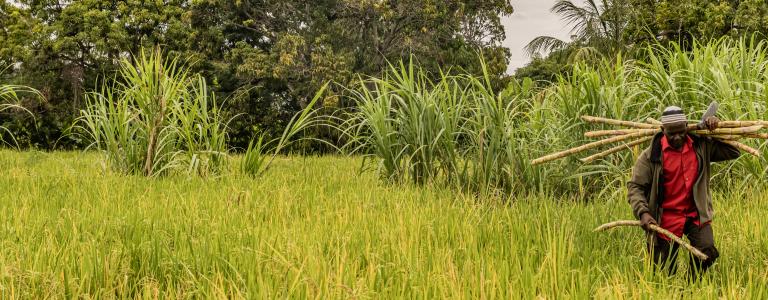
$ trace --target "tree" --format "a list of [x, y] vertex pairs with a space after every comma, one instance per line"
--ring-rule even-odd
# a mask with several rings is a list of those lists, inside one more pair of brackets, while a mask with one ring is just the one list
[[[27, 131], [21, 135], [27, 137], [27, 143], [49, 149], [57, 142], [69, 145], [75, 141], [61, 138], [65, 129], [71, 124], [79, 109], [83, 107], [83, 93], [96, 87], [99, 80], [112, 76], [120, 59], [131, 56], [143, 47], [151, 48], [157, 46], [172, 50], [184, 47], [184, 41], [174, 38], [186, 35], [181, 19], [184, 1], [180, 0], [154, 1], [113, 1], [101, 0], [57, 1], [18, 0], [11, 4], [4, 0], [0, 14], [3, 25], [0, 34], [0, 60], [15, 67], [9, 74], [19, 83], [38, 88], [48, 101], [43, 105], [29, 108], [40, 116], [34, 121], [30, 118], [17, 119], [5, 121], [18, 131]], [[30, 128], [39, 128], [39, 132], [29, 132]], [[29, 122], [38, 122], [35, 126]]]
[[[193, 71], [201, 72], [209, 81], [233, 119], [229, 133], [235, 147], [244, 147], [257, 132], [279, 132], [294, 113], [303, 107], [318, 88], [328, 81], [336, 82], [320, 104], [330, 108], [345, 107], [343, 86], [350, 85], [361, 76], [378, 75], [389, 63], [414, 57], [436, 77], [442, 70], [460, 70], [480, 75], [477, 53], [483, 53], [493, 79], [502, 88], [509, 52], [499, 44], [505, 39], [499, 16], [513, 13], [509, 0], [319, 0], [315, 1], [291, 0], [172, 0], [154, 1], [132, 0], [21, 0], [11, 3], [5, 0], [0, 7], [0, 61], [16, 67], [7, 74], [15, 81], [38, 88], [49, 99], [48, 104], [33, 109], [40, 117], [42, 133], [29, 132], [30, 143], [48, 149], [57, 141], [75, 146], [77, 141], [58, 138], [83, 106], [83, 93], [94, 90], [98, 81], [113, 75], [121, 58], [129, 58], [140, 49], [159, 47], [171, 56], [177, 55], [187, 60]], [[28, 120], [14, 119], [12, 128], [21, 131], [31, 127]]]
[[584, 6], [579, 6], [568, 0], [560, 0], [552, 7], [551, 12], [560, 15], [571, 27], [572, 41], [568, 42], [549, 36], [538, 36], [526, 45], [526, 50], [531, 56], [537, 53], [568, 49], [571, 54], [571, 60], [581, 60], [599, 57], [603, 55], [616, 53], [624, 49], [623, 36], [627, 22], [626, 17], [629, 7], [625, 0], [602, 0], [598, 3], [594, 0], [586, 0]]
[[555, 50], [544, 57], [537, 54], [533, 56], [533, 60], [525, 66], [516, 70], [514, 76], [518, 81], [522, 81], [526, 78], [530, 78], [534, 82], [540, 85], [547, 85], [556, 81], [559, 75], [565, 75], [569, 73], [571, 67], [568, 62], [569, 56], [567, 49], [561, 49], [559, 50]]
[[[245, 146], [253, 135], [262, 130], [275, 132], [284, 126], [288, 116], [304, 106], [317, 89], [326, 82], [332, 81], [347, 87], [362, 75], [378, 75], [388, 64], [414, 57], [437, 77], [441, 69], [463, 70], [476, 74], [480, 74], [477, 54], [482, 52], [488, 60], [493, 78], [501, 80], [506, 69], [509, 52], [499, 44], [505, 38], [499, 15], [513, 13], [508, 0], [461, 1], [457, 0], [443, 1], [324, 0], [308, 3], [304, 1], [287, 1], [251, 0], [241, 1], [203, 2], [193, 5], [192, 13], [196, 19], [211, 20], [192, 28], [217, 33], [224, 40], [222, 54], [214, 59], [229, 67], [219, 69], [215, 75], [226, 92], [236, 96], [230, 104], [235, 106], [233, 112], [244, 113], [232, 123], [236, 146]], [[352, 104], [343, 102], [344, 88], [329, 88], [330, 101], [321, 103], [327, 107], [344, 107]]]
[[632, 44], [647, 43], [662, 43], [673, 42], [678, 44], [685, 49], [690, 48], [694, 40], [705, 41], [711, 39], [718, 39], [725, 36], [733, 37], [754, 36], [764, 40], [768, 26], [768, 19], [766, 15], [768, 11], [768, 2], [764, 0], [671, 0], [652, 1], [643, 0], [633, 0], [629, 2], [632, 9], [625, 34], [627, 41]]

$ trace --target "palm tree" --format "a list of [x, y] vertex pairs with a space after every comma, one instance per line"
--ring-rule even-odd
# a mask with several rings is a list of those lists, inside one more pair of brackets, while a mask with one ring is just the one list
[[552, 12], [561, 16], [571, 28], [571, 42], [567, 42], [551, 36], [540, 36], [533, 39], [525, 48], [530, 55], [567, 49], [572, 50], [571, 57], [577, 59], [596, 56], [603, 54], [616, 52], [621, 49], [622, 35], [626, 22], [626, 0], [599, 0], [599, 4], [594, 0], [586, 0], [584, 6], [579, 6], [568, 0], [560, 0], [551, 8]]

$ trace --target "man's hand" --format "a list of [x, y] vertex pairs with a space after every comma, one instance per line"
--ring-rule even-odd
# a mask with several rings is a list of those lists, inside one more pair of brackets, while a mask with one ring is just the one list
[[705, 121], [705, 125], [707, 129], [711, 131], [717, 129], [719, 124], [719, 118], [715, 116], [710, 116], [712, 117], [708, 117]]
[[651, 214], [646, 212], [642, 214], [640, 219], [641, 223], [641, 226], [644, 230], [649, 231], [651, 231], [650, 226], [650, 224], [658, 225], [656, 221], [651, 215]]

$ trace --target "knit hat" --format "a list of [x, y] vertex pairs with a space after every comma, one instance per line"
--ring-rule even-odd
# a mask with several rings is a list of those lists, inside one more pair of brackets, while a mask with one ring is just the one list
[[673, 123], [687, 122], [686, 116], [681, 108], [676, 106], [668, 106], [663, 112], [661, 118], [662, 125], [675, 124]]

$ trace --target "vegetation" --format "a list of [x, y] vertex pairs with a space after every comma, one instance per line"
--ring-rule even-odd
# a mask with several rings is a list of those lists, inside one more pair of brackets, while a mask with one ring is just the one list
[[527, 49], [531, 55], [547, 54], [535, 60], [514, 74], [518, 78], [531, 77], [535, 79], [552, 79], [558, 74], [566, 74], [574, 63], [580, 62], [595, 65], [599, 64], [601, 58], [610, 59], [620, 58], [647, 61], [645, 48], [651, 45], [661, 45], [665, 47], [679, 47], [686, 51], [691, 51], [696, 42], [707, 43], [726, 37], [735, 39], [755, 37], [762, 40], [766, 38], [765, 32], [768, 32], [768, 24], [762, 16], [768, 11], [768, 3], [764, 0], [669, 0], [655, 1], [633, 0], [599, 0], [577, 1], [562, 0], [556, 2], [550, 11], [561, 16], [571, 31], [571, 41], [565, 41], [547, 36], [540, 36], [529, 42]]
[[[442, 180], [449, 183], [454, 183], [466, 189], [486, 193], [509, 192], [522, 183], [517, 177], [526, 168], [524, 158], [528, 150], [520, 145], [525, 142], [521, 135], [523, 131], [515, 121], [520, 119], [519, 115], [530, 109], [528, 100], [494, 92], [489, 77], [455, 76], [443, 74], [439, 81], [433, 83], [425, 71], [412, 63], [389, 67], [390, 71], [384, 78], [374, 78], [362, 83], [355, 92], [358, 109], [349, 120], [346, 132], [351, 136], [350, 146], [364, 154], [372, 154], [376, 169], [386, 180], [399, 181], [406, 179], [418, 184], [430, 183]], [[518, 97], [531, 90], [533, 84], [529, 83], [517, 87]]]
[[627, 204], [620, 198], [595, 198], [593, 203], [573, 202], [565, 199], [534, 196], [520, 199], [513, 205], [500, 205], [491, 201], [480, 202], [445, 189], [381, 185], [372, 173], [357, 173], [360, 160], [341, 157], [301, 158], [278, 158], [270, 175], [254, 180], [235, 172], [214, 181], [199, 178], [169, 177], [158, 180], [120, 174], [100, 168], [96, 154], [1, 151], [0, 156], [0, 213], [6, 217], [0, 227], [1, 297], [6, 298], [116, 297], [121, 298], [405, 298], [590, 298], [765, 298], [768, 286], [765, 262], [768, 252], [763, 241], [768, 224], [762, 212], [768, 209], [765, 190], [749, 189], [743, 193], [716, 192], [713, 197], [717, 211], [715, 239], [723, 255], [701, 284], [685, 283], [685, 255], [681, 254], [679, 276], [667, 277], [653, 272], [645, 263], [643, 231], [635, 228], [623, 228], [604, 233], [591, 232], [603, 222], [632, 218]]
[[558, 0], [550, 10], [554, 13], [560, 15], [571, 27], [572, 41], [568, 42], [549, 36], [540, 36], [535, 38], [525, 47], [530, 56], [542, 52], [548, 53], [554, 51], [568, 49], [570, 61], [591, 60], [599, 59], [603, 55], [611, 55], [626, 49], [623, 43], [625, 28], [630, 11], [626, 0], [587, 0], [580, 6], [578, 1]]
[[[323, 121], [326, 119], [318, 115], [318, 111], [314, 109], [316, 103], [320, 100], [328, 85], [322, 86], [315, 96], [303, 110], [295, 115], [290, 121], [280, 137], [269, 141], [264, 140], [265, 134], [259, 135], [258, 139], [250, 142], [245, 152], [240, 166], [243, 173], [252, 177], [256, 177], [262, 175], [266, 171], [277, 156], [285, 149], [295, 142], [294, 138], [301, 133], [309, 128], [325, 126], [333, 126]], [[319, 142], [327, 143], [324, 140]]]
[[[584, 7], [560, 0], [554, 9], [572, 23], [576, 39], [571, 44], [542, 37], [531, 44], [530, 51], [553, 50], [552, 56], [537, 59], [513, 78], [504, 76], [509, 51], [499, 45], [504, 36], [499, 17], [513, 12], [509, 0], [383, 1], [353, 0], [287, 1], [42, 1], [22, 0], [0, 2], [0, 63], [9, 66], [0, 86], [0, 139], [5, 143], [45, 149], [82, 148], [100, 152], [20, 152], [0, 150], [0, 214], [7, 216], [0, 228], [0, 298], [591, 298], [764, 298], [768, 295], [767, 250], [758, 238], [765, 235], [766, 160], [746, 155], [715, 167], [713, 176], [717, 242], [724, 255], [702, 282], [688, 283], [684, 278], [656, 273], [645, 258], [643, 232], [632, 228], [594, 234], [591, 229], [605, 222], [632, 218], [624, 199], [631, 166], [645, 145], [584, 163], [570, 157], [532, 167], [533, 159], [586, 143], [585, 131], [598, 129], [581, 121], [585, 115], [643, 122], [669, 104], [681, 106], [695, 120], [712, 100], [720, 102], [719, 117], [724, 120], [768, 120], [768, 42], [763, 41], [761, 12], [768, 11], [765, 1], [587, 1]], [[330, 149], [350, 156], [284, 157], [285, 153], [317, 153]], [[741, 148], [765, 152], [766, 141], [754, 139]]]
[[[42, 96], [38, 91], [28, 87], [8, 84], [0, 84], [0, 117], [4, 118], [13, 113], [25, 113], [34, 118], [33, 114], [22, 105], [19, 94], [29, 94], [38, 99], [42, 99]], [[18, 148], [20, 147], [13, 133], [6, 127], [2, 126], [0, 122], [0, 147], [8, 145]]]
[[[689, 53], [679, 48], [648, 47], [646, 51], [649, 61], [604, 60], [595, 67], [582, 63], [575, 66], [569, 75], [561, 75], [551, 86], [537, 89], [530, 82], [514, 83], [502, 92], [493, 92], [484, 78], [445, 75], [434, 83], [416, 66], [403, 64], [392, 68], [387, 76], [372, 79], [357, 90], [359, 110], [352, 119], [350, 128], [363, 150], [377, 158], [379, 172], [387, 179], [405, 179], [420, 184], [437, 181], [471, 190], [500, 192], [506, 195], [546, 192], [555, 194], [574, 193], [584, 197], [597, 193], [618, 193], [629, 178], [630, 167], [643, 146], [586, 164], [571, 158], [533, 167], [529, 164], [532, 159], [591, 142], [584, 132], [605, 128], [588, 126], [580, 118], [585, 115], [644, 122], [649, 116], [657, 118], [663, 108], [669, 105], [685, 107], [691, 120], [698, 119], [712, 100], [722, 103], [718, 115], [723, 120], [762, 120], [768, 117], [764, 84], [768, 71], [764, 68], [768, 43], [742, 39], [737, 41], [724, 40], [707, 44], [696, 44]], [[718, 169], [733, 175], [725, 178], [765, 178], [767, 168], [763, 159], [745, 156]], [[753, 140], [746, 144], [761, 151], [765, 149], [765, 141]]]
[[[100, 89], [98, 78], [111, 78], [120, 71], [122, 58], [130, 60], [143, 49], [161, 48], [170, 56], [189, 61], [190, 72], [203, 74], [218, 99], [227, 99], [225, 110], [228, 119], [237, 115], [229, 125], [230, 146], [237, 149], [245, 148], [253, 136], [265, 133], [267, 139], [278, 138], [293, 115], [302, 110], [321, 86], [330, 81], [346, 86], [357, 79], [358, 74], [379, 75], [389, 61], [394, 62], [416, 55], [427, 70], [436, 71], [440, 66], [451, 65], [474, 74], [481, 74], [475, 63], [477, 52], [483, 52], [488, 59], [489, 70], [495, 82], [502, 82], [510, 53], [500, 45], [505, 36], [499, 17], [513, 12], [510, 0], [389, 1], [329, 0], [309, 2], [302, 0], [197, 1], [183, 0], [154, 1], [100, 0], [72, 1], [44, 1], [21, 0], [0, 2], [0, 62], [14, 67], [7, 74], [12, 83], [38, 88], [48, 100], [47, 104], [26, 107], [38, 117], [36, 121], [21, 115], [15, 115], [0, 122], [16, 134], [22, 145], [45, 149], [83, 147], [89, 143], [63, 133], [86, 104], [86, 93]], [[336, 108], [349, 106], [346, 102], [319, 102], [318, 106]], [[334, 84], [328, 92], [342, 92]]]
[[122, 83], [105, 84], [101, 91], [87, 96], [87, 106], [81, 113], [76, 127], [86, 132], [93, 147], [104, 152], [112, 168], [126, 174], [141, 174], [147, 176], [163, 175], [174, 170], [182, 170], [188, 173], [204, 175], [217, 174], [224, 166], [227, 154], [225, 122], [212, 94], [210, 94], [205, 80], [199, 75], [191, 75], [177, 65], [177, 60], [164, 60], [159, 51], [148, 54], [142, 52], [135, 62], [124, 60], [121, 68]]

